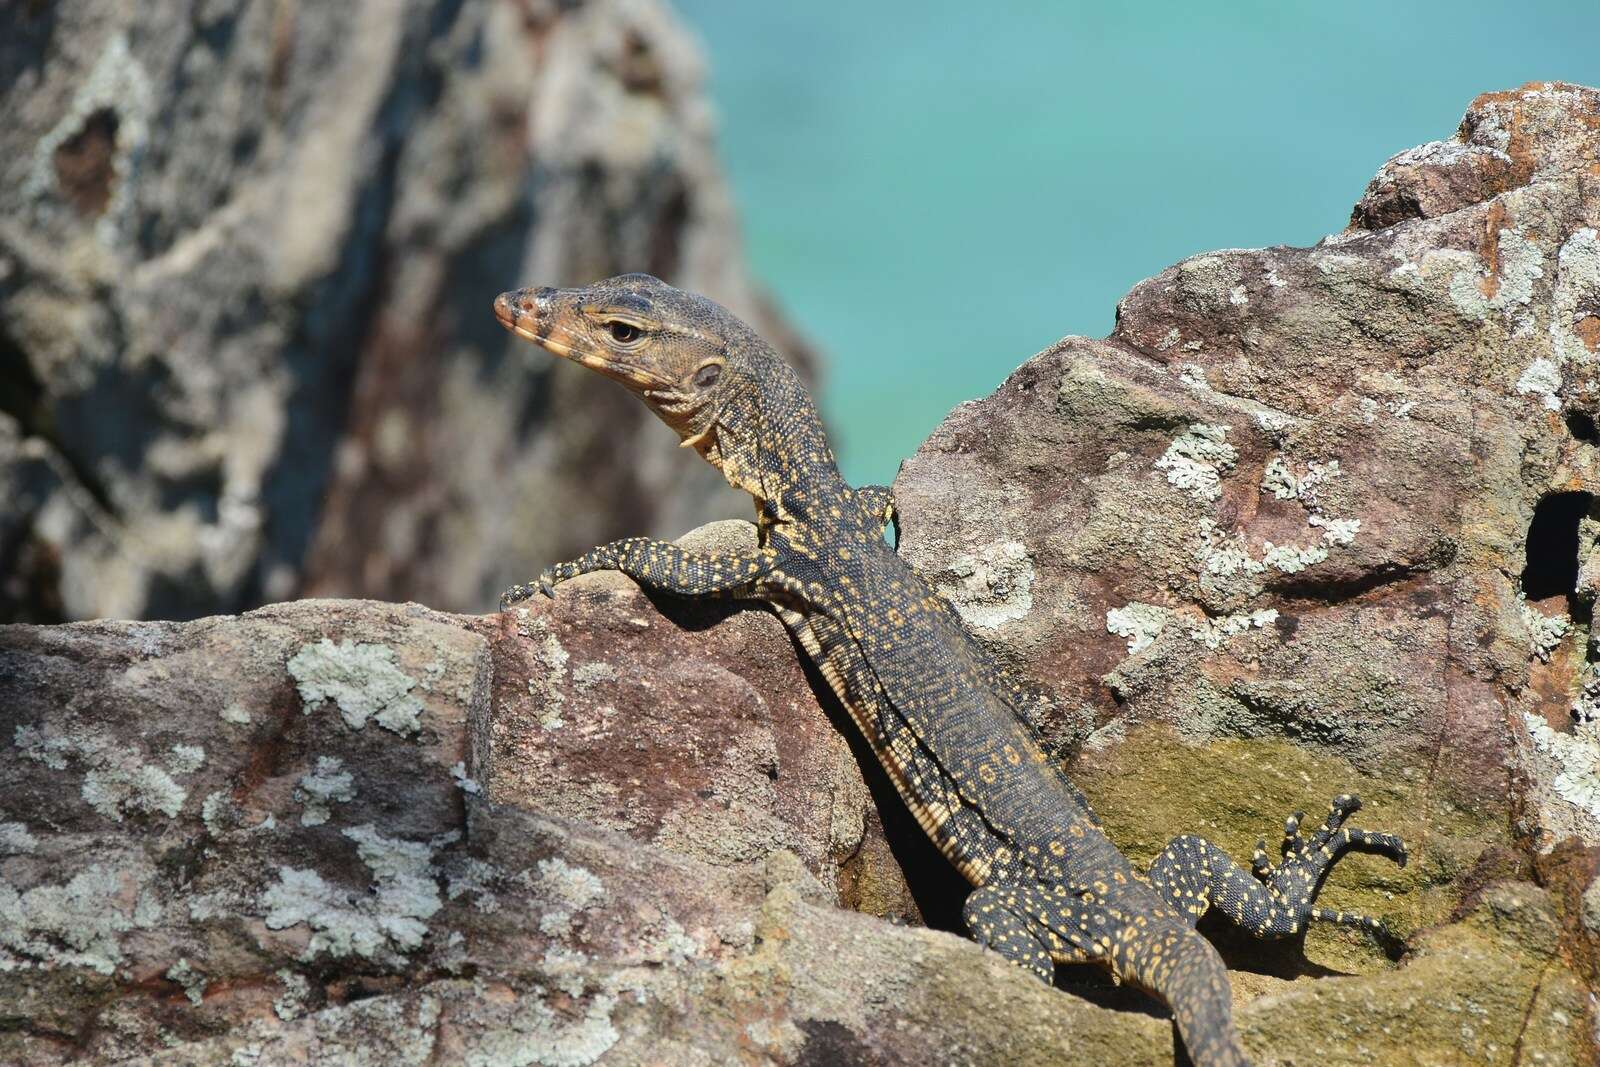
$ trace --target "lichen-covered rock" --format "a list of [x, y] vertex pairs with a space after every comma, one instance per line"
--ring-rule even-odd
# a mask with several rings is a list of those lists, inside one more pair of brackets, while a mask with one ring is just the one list
[[[1314, 812], [1347, 788], [1369, 801], [1360, 822], [1404, 834], [1413, 854], [1406, 871], [1358, 857], [1340, 865], [1326, 887], [1329, 904], [1376, 913], [1404, 936], [1453, 920], [1492, 879], [1536, 874], [1553, 888], [1565, 946], [1593, 982], [1594, 936], [1577, 906], [1600, 861], [1600, 728], [1591, 704], [1600, 687], [1600, 645], [1590, 639], [1595, 587], [1579, 580], [1600, 562], [1600, 433], [1600, 91], [1543, 83], [1477, 98], [1454, 139], [1403, 153], [1387, 164], [1355, 211], [1355, 225], [1312, 248], [1237, 249], [1194, 257], [1137, 286], [1119, 306], [1117, 330], [1103, 342], [1070, 337], [1021, 366], [991, 397], [959, 407], [904, 467], [894, 487], [903, 513], [904, 553], [952, 596], [982, 639], [1050, 694], [1038, 716], [1123, 847], [1145, 859], [1181, 830], [1207, 833], [1241, 859], [1297, 808]], [[1376, 947], [1347, 934], [1314, 929], [1305, 946], [1311, 964], [1380, 974], [1390, 966]], [[969, 560], [1007, 560], [975, 589]], [[1570, 863], [1536, 865], [1564, 840]]]
[[[673, 1004], [700, 961], [755, 951], [765, 881], [794, 883], [821, 909], [900, 876], [886, 855], [861, 857], [872, 800], [847, 747], [815, 700], [777, 619], [757, 611], [701, 620], [698, 634], [636, 593], [602, 588], [479, 620], [354, 601], [310, 601], [188, 624], [112, 623], [0, 628], [0, 960], [0, 1060], [33, 1064], [151, 1054], [155, 1062], [224, 1062], [257, 1046], [266, 1063], [371, 1040], [370, 1028], [399, 1029], [374, 1046], [404, 1063], [418, 1019], [451, 1019], [434, 1036], [472, 1062], [546, 1062], [544, 1048], [610, 1047], [615, 1009], [637, 1010], [645, 989]], [[903, 884], [874, 898], [883, 912], [916, 916]], [[792, 1026], [814, 1013], [774, 1014], [772, 1040], [802, 1045]], [[758, 1010], [736, 974], [718, 977], [717, 995]], [[647, 1009], [626, 1035], [655, 1035]], [[362, 1000], [376, 993], [398, 994], [381, 1009]], [[736, 1028], [708, 1043], [739, 1041]]]
[[741, 261], [730, 199], [716, 162], [698, 48], [655, 0], [402, 2], [150, 4], [119, 0], [8, 5], [0, 57], [0, 542], [0, 619], [42, 621], [103, 616], [187, 618], [299, 595], [359, 594], [482, 611], [504, 587], [623, 529], [673, 533], [730, 507], [732, 494], [639, 407], [578, 368], [526, 359], [494, 321], [487, 302], [518, 280], [577, 281], [645, 269], [728, 302], [802, 360], [803, 348], [753, 288]]
[[[646, 600], [592, 587], [525, 615], [473, 619], [363, 602], [311, 601], [195, 623], [0, 627], [0, 1020], [0, 1061], [31, 1066], [80, 1062], [209, 1066], [298, 1062], [529, 1064], [881, 1063], [1058, 1064], [1066, 1051], [1114, 1067], [1166, 1062], [1174, 1045], [1170, 1027], [1100, 981], [1073, 981], [1089, 999], [1050, 989], [962, 938], [838, 909], [826, 876], [839, 808], [803, 803], [828, 720], [803, 683], [756, 661], [766, 637], [739, 615], [681, 633]], [[1263, 1065], [1311, 1055], [1332, 1064], [1455, 1062], [1463, 1049], [1488, 1062], [1510, 1062], [1507, 1035], [1551, 1064], [1583, 1063], [1585, 992], [1561, 958], [1562, 929], [1550, 894], [1516, 882], [1488, 883], [1461, 921], [1421, 935], [1407, 964], [1361, 977], [1298, 980], [1236, 972], [1244, 1040]], [[570, 675], [586, 664], [661, 663], [651, 652], [706, 645], [688, 659], [713, 669], [721, 656], [758, 707], [792, 697], [772, 791], [747, 795], [738, 811], [718, 812], [714, 792], [693, 818], [741, 834], [734, 856], [699, 835], [650, 835], [662, 793], [693, 810], [674, 782], [618, 790], [615, 810], [564, 819], [584, 792], [554, 776], [547, 792], [517, 773], [531, 750], [498, 721], [516, 692], [551, 680], [526, 666], [549, 654], [559, 633]], [[87, 752], [111, 752], [170, 777], [173, 803], [107, 811], [93, 800]], [[397, 687], [417, 703], [415, 732], [345, 716], [337, 699], [305, 698], [294, 660], [342, 657], [342, 696], [353, 704], [392, 701]], [[642, 620], [640, 646], [597, 659], [566, 626], [580, 612], [602, 635]], [[609, 739], [622, 775], [671, 742], [646, 721]], [[703, 752], [670, 770], [718, 785], [739, 775]], [[568, 690], [562, 730], [582, 731], [598, 710]], [[676, 703], [662, 704], [707, 751], [710, 726]], [[760, 718], [713, 686], [704, 703], [748, 723]], [[569, 746], [578, 784], [603, 779]], [[620, 834], [599, 826], [636, 810]]]

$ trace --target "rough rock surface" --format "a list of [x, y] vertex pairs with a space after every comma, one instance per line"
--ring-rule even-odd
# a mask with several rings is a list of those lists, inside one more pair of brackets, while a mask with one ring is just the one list
[[187, 618], [299, 595], [363, 595], [478, 611], [542, 564], [628, 531], [676, 532], [730, 508], [731, 494], [639, 408], [588, 374], [515, 348], [488, 311], [494, 293], [538, 279], [569, 284], [640, 268], [714, 295], [752, 318], [795, 355], [804, 353], [748, 282], [714, 151], [698, 49], [655, 0], [409, 0], [319, 4], [238, 0], [193, 5], [76, 0], [8, 5], [0, 58], [0, 619], [47, 621], [101, 616]]
[[[28, 1065], [81, 1062], [202, 1065], [352, 1062], [409, 1064], [1060, 1063], [1064, 1049], [1106, 1065], [1165, 1063], [1172, 1055], [1171, 1027], [1103, 984], [1083, 986], [1100, 1004], [1048, 989], [963, 938], [837, 909], [831, 848], [865, 796], [859, 780], [822, 805], [798, 803], [837, 748], [820, 710], [776, 711], [804, 685], [744, 661], [739, 728], [687, 716], [673, 742], [657, 726], [614, 715], [612, 782], [640, 772], [602, 807], [581, 787], [605, 776], [575, 765], [569, 782], [527, 765], [530, 742], [503, 729], [530, 690], [562, 720], [525, 729], [595, 733], [607, 700], [633, 714], [624, 679], [608, 677], [566, 627], [575, 611], [600, 635], [639, 627], [647, 665], [703, 639], [685, 665], [710, 668], [724, 651], [764, 652], [781, 627], [767, 614], [736, 616], [703, 633], [677, 633], [637, 592], [589, 589], [506, 615], [473, 619], [362, 601], [308, 601], [192, 623], [99, 623], [0, 629], [0, 962], [0, 1061]], [[1518, 882], [1488, 886], [1458, 923], [1419, 936], [1407, 966], [1371, 977], [1292, 982], [1241, 974], [1241, 1028], [1262, 1064], [1293, 1053], [1332, 1063], [1454, 1062], [1458, 1049], [1486, 1062], [1505, 1062], [1513, 1016], [1525, 1062], [1576, 1063], [1585, 992], [1560, 961], [1558, 908], [1548, 892]], [[745, 793], [748, 768], [716, 757], [719, 738], [767, 763], [772, 789]], [[591, 680], [591, 697], [555, 701], [550, 662]], [[697, 748], [702, 764], [661, 768], [652, 748]], [[672, 775], [698, 775], [707, 795], [698, 807]], [[682, 809], [680, 833], [661, 834], [650, 818]], [[766, 708], [795, 734], [782, 739], [760, 722]], [[731, 851], [714, 839], [726, 827], [737, 835]]]
[[[1397, 156], [1367, 191], [1351, 229], [1314, 248], [1224, 252], [1188, 261], [1134, 289], [1109, 340], [1068, 339], [1025, 364], [990, 398], [960, 407], [900, 474], [905, 554], [945, 589], [980, 636], [1042, 689], [1038, 718], [1123, 849], [1146, 861], [1175, 833], [1203, 832], [1242, 859], [1290, 813], [1353, 787], [1369, 802], [1358, 820], [1408, 836], [1410, 868], [1352, 856], [1329, 879], [1324, 901], [1383, 915], [1401, 940], [1387, 947], [1333, 930], [1274, 947], [1215, 931], [1231, 965], [1242, 1037], [1257, 1064], [1595, 1064], [1600, 832], [1600, 671], [1588, 637], [1599, 577], [1593, 320], [1600, 315], [1600, 92], [1540, 84], [1475, 100], [1457, 140]], [[593, 575], [499, 617], [460, 618], [409, 605], [311, 601], [192, 622], [0, 628], [0, 1061], [237, 1064], [350, 1060], [487, 1064], [914, 1063], [1169, 1063], [1173, 1033], [1144, 1000], [1077, 969], [1050, 991], [961, 938], [856, 912], [948, 924], [903, 815], [833, 732], [843, 723], [766, 612], [655, 602], [615, 575]], [[749, 536], [748, 527], [722, 523], [694, 535], [707, 546]]]

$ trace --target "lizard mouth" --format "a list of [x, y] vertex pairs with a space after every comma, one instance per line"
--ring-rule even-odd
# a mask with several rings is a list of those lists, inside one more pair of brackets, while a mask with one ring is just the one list
[[532, 307], [523, 307], [531, 301], [522, 297], [526, 289], [502, 294], [495, 299], [493, 307], [498, 322], [509, 331], [559, 357], [579, 364], [628, 385], [650, 390], [670, 387], [671, 383], [638, 367], [610, 358], [602, 353], [581, 347], [569, 336], [555, 336], [551, 328], [554, 324], [540, 322], [541, 301], [537, 294], [531, 299]]

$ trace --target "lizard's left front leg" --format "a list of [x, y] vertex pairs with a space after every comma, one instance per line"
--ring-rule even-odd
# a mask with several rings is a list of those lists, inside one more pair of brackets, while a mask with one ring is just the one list
[[546, 568], [535, 582], [519, 584], [506, 591], [500, 599], [501, 609], [533, 595], [535, 589], [551, 597], [555, 585], [579, 575], [599, 570], [617, 570], [649, 588], [689, 597], [723, 594], [739, 590], [770, 571], [776, 563], [777, 553], [766, 549], [745, 553], [705, 554], [690, 552], [670, 542], [635, 536], [592, 549], [578, 559]]

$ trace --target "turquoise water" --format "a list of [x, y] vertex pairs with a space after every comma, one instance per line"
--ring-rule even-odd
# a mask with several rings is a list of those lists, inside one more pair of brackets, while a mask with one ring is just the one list
[[1103, 335], [1112, 327], [1115, 301], [1133, 284], [1187, 255], [1215, 248], [1310, 243], [1341, 228], [1369, 178], [1387, 157], [1418, 143], [1450, 137], [1472, 96], [1540, 78], [1600, 84], [1600, 3], [1545, 0], [1507, 4], [1452, 2], [1029, 4], [994, 5], [898, 0], [843, 5], [766, 3], [761, 0], [679, 0], [678, 7], [707, 44], [723, 154], [739, 201], [753, 267], [831, 360], [822, 400], [846, 474], [857, 482], [885, 481], [955, 403], [990, 392], [1013, 367], [1064, 334]]

